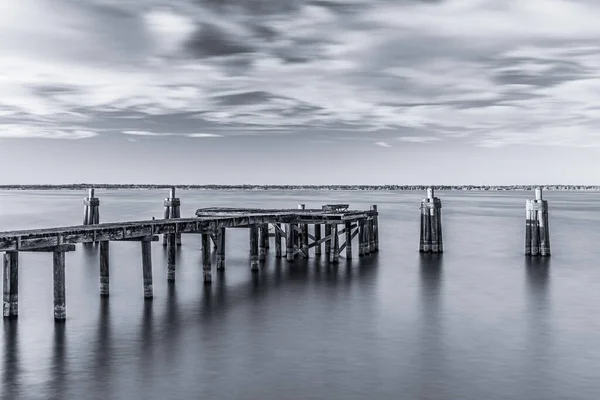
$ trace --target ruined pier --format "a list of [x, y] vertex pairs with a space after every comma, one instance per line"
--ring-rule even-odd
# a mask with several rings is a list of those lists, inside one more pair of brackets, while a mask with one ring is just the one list
[[[166, 236], [167, 254], [167, 280], [174, 281], [176, 277], [176, 249], [179, 243], [178, 237], [189, 234], [200, 235], [202, 247], [202, 263], [204, 282], [209, 285], [212, 280], [211, 251], [213, 242], [216, 253], [216, 269], [225, 269], [226, 254], [225, 249], [227, 229], [247, 229], [249, 233], [250, 270], [257, 272], [261, 263], [265, 261], [270, 239], [274, 238], [275, 257], [284, 257], [291, 262], [297, 257], [308, 258], [311, 252], [318, 257], [323, 257], [333, 263], [338, 263], [341, 257], [352, 259], [353, 240], [358, 237], [359, 256], [378, 251], [377, 207], [373, 206], [368, 210], [349, 210], [347, 205], [326, 205], [316, 209], [282, 209], [206, 208], [197, 210], [194, 218], [179, 218], [179, 201], [172, 190], [165, 202], [165, 218], [159, 220], [133, 221], [113, 223], [99, 223], [99, 203], [92, 190], [85, 202], [84, 225], [43, 229], [0, 232], [0, 251], [5, 253], [3, 259], [3, 316], [9, 318], [18, 317], [18, 286], [19, 252], [45, 252], [52, 253], [54, 295], [54, 318], [58, 321], [66, 319], [65, 252], [74, 251], [77, 244], [99, 242], [99, 295], [110, 296], [109, 242], [124, 241], [139, 242], [141, 253], [141, 280], [144, 298], [149, 299], [153, 298], [153, 286], [151, 244], [162, 235]], [[321, 237], [321, 226], [325, 226], [325, 234]], [[271, 226], [274, 234], [269, 234]], [[326, 250], [321, 252], [323, 244]]]

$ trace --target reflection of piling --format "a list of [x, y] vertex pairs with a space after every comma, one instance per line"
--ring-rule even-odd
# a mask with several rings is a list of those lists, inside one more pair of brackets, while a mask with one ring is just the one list
[[434, 188], [427, 188], [427, 197], [422, 200], [421, 205], [421, 217], [420, 240], [420, 252], [424, 252], [439, 253], [443, 252], [442, 228], [441, 213], [441, 200], [434, 196]]
[[100, 205], [99, 199], [94, 197], [94, 189], [90, 188], [88, 192], [88, 197], [84, 199], [84, 212], [83, 225], [92, 225], [99, 224], [99, 203]]
[[[180, 199], [175, 197], [175, 187], [171, 188], [169, 193], [169, 197], [164, 199], [164, 219], [173, 219], [181, 217], [180, 206]], [[176, 233], [176, 245], [179, 246], [181, 245], [181, 233]], [[165, 234], [163, 237], [163, 246], [166, 246], [168, 241], [168, 235]]]
[[550, 256], [550, 242], [548, 218], [548, 205], [547, 201], [542, 199], [542, 188], [535, 188], [535, 199], [531, 200], [526, 200], [526, 233], [525, 254], [533, 256]]

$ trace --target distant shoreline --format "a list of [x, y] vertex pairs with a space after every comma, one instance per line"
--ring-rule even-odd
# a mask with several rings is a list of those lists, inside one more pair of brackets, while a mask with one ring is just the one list
[[[424, 191], [431, 185], [211, 185], [168, 185], [146, 184], [65, 184], [63, 185], [0, 185], [0, 190], [85, 190], [89, 188], [104, 189], [152, 190], [167, 189], [174, 187], [179, 190], [317, 190], [340, 191]], [[600, 186], [587, 185], [465, 185], [434, 185], [435, 190], [452, 191], [528, 191], [540, 186], [545, 190], [567, 191], [600, 190]]]

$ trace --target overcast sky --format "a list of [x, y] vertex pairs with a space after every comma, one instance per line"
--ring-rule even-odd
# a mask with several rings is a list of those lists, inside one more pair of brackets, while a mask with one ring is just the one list
[[600, 1], [594, 0], [22, 0], [0, 1], [0, 169], [0, 183], [134, 182], [139, 183], [320, 183], [425, 184], [600, 183]]

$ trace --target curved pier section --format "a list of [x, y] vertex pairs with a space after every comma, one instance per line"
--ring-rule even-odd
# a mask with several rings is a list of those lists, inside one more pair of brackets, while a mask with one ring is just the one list
[[542, 199], [542, 188], [535, 188], [535, 199], [531, 200], [526, 200], [526, 221], [525, 244], [525, 254], [533, 256], [550, 256], [550, 241], [548, 217], [548, 202]]
[[443, 253], [442, 225], [441, 209], [442, 207], [441, 200], [434, 196], [434, 191], [433, 187], [427, 188], [427, 197], [421, 201], [421, 216], [420, 239], [420, 244], [419, 251], [423, 253]]

